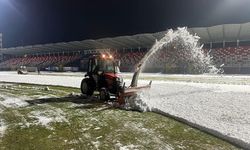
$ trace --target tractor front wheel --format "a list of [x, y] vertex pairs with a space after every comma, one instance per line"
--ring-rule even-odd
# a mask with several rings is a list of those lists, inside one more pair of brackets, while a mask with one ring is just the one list
[[100, 100], [103, 101], [108, 101], [110, 98], [110, 96], [108, 92], [105, 88], [102, 88], [100, 91]]
[[86, 78], [82, 80], [81, 85], [81, 90], [82, 94], [89, 96], [92, 96], [94, 92], [94, 87], [93, 86], [95, 85], [91, 84], [91, 79], [87, 78]]

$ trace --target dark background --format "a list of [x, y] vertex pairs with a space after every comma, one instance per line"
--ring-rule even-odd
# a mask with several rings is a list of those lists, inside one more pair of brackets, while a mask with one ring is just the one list
[[0, 33], [3, 32], [3, 41], [4, 47], [20, 46], [34, 44], [38, 44], [89, 39], [95, 39], [105, 37], [111, 37], [125, 35], [131, 35], [139, 33], [147, 33], [163, 31], [169, 28], [175, 28], [179, 26], [197, 27], [231, 23], [242, 23], [250, 21], [250, 0], [0, 0]]

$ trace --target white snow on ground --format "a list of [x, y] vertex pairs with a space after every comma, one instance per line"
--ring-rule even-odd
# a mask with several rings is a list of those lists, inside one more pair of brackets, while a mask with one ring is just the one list
[[[27, 100], [27, 99], [23, 97], [19, 98], [15, 98], [4, 95], [3, 96], [0, 92], [0, 113], [1, 113], [7, 108], [15, 108], [24, 107], [28, 105], [28, 103], [23, 100]], [[6, 129], [7, 129], [8, 125], [6, 125], [3, 119], [0, 119], [0, 136], [1, 138], [4, 134]], [[10, 86], [12, 85], [7, 85]]]
[[53, 118], [49, 118], [46, 116], [41, 116], [41, 115], [39, 112], [38, 114], [34, 114], [38, 120], [38, 124], [40, 124], [44, 126], [46, 126], [51, 122], [53, 121]]
[[10, 108], [15, 108], [24, 107], [28, 105], [30, 105], [24, 100], [27, 100], [27, 97], [26, 99], [24, 98], [17, 98], [11, 97], [4, 95], [0, 94], [0, 104], [5, 107]]
[[92, 141], [91, 143], [94, 145], [97, 150], [99, 150], [99, 147], [101, 143], [99, 142], [101, 141]]
[[1, 118], [0, 120], [0, 136], [1, 138], [4, 134], [6, 129], [7, 129], [7, 124], [6, 126], [4, 122]]
[[[178, 82], [164, 81], [153, 81], [151, 90], [142, 93], [143, 101], [152, 109], [156, 109], [176, 117], [182, 118], [194, 124], [196, 124], [208, 129], [211, 129], [227, 137], [241, 141], [247, 146], [244, 147], [250, 146], [250, 85], [235, 85], [203, 83]], [[37, 84], [58, 85], [73, 87], [79, 87], [83, 77], [77, 75], [75, 76], [62, 76], [40, 75], [19, 75], [12, 73], [0, 72], [0, 81], [11, 82], [33, 83]], [[250, 79], [250, 76], [210, 76], [212, 77], [227, 80]], [[210, 77], [209, 75], [201, 75], [197, 76], [193, 75], [183, 76], [185, 75], [179, 75], [180, 77], [187, 78], [193, 78]], [[150, 81], [140, 81], [140, 84], [146, 84]], [[142, 74], [142, 76], [154, 76], [151, 74]], [[161, 77], [165, 75], [156, 74], [155, 76]], [[47, 124], [46, 120], [42, 123]]]
[[125, 145], [121, 144], [118, 140], [118, 143], [115, 144], [116, 149], [123, 150], [137, 150], [141, 147], [136, 145], [131, 144], [129, 145]]
[[[68, 124], [68, 120], [65, 117], [66, 114], [60, 109], [51, 108], [51, 110], [35, 111], [30, 112], [29, 116], [30, 118], [34, 118], [35, 120], [33, 124], [40, 125], [50, 128], [50, 123], [55, 122], [67, 122]], [[47, 109], [50, 109], [49, 105]]]
[[16, 73], [12, 72], [9, 74], [6, 72], [0, 72], [0, 81], [9, 82], [24, 83], [28, 83], [46, 85], [58, 85], [72, 87], [80, 87], [80, 83], [83, 78], [84, 77], [64, 76], [60, 76], [42, 75], [17, 75]]
[[[167, 141], [163, 141], [157, 134], [154, 129], [148, 129], [143, 126], [143, 123], [139, 123], [127, 122], [123, 125], [123, 130], [131, 130], [138, 133], [138, 132], [149, 135], [151, 137], [149, 138], [145, 138], [137, 139], [142, 143], [147, 144], [152, 142], [150, 141], [154, 141], [158, 147], [158, 149], [167, 150], [173, 150], [174, 148], [170, 145], [165, 142]], [[120, 147], [119, 148], [119, 149], [130, 150], [138, 149], [142, 149], [142, 147], [133, 145], [133, 144], [125, 146], [124, 146], [119, 142], [115, 145]]]

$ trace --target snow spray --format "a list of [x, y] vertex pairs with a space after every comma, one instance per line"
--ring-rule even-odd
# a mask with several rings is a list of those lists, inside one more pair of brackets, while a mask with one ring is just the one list
[[[162, 63], [158, 61], [160, 56], [164, 53], [172, 53], [172, 58], [176, 58], [175, 61], [183, 64], [187, 64], [192, 67], [192, 70], [197, 73], [202, 74], [204, 73], [213, 74], [223, 73], [223, 70], [221, 68], [217, 68], [213, 63], [212, 58], [209, 53], [205, 53], [203, 49], [203, 45], [200, 45], [199, 42], [200, 37], [196, 35], [193, 35], [189, 33], [186, 27], [182, 27], [184, 28], [179, 28], [175, 31], [171, 29], [167, 31], [164, 37], [160, 40], [155, 42], [153, 46], [144, 56], [137, 65], [137, 71], [136, 83], [139, 77], [139, 73], [145, 69], [152, 64], [157, 63]], [[145, 95], [149, 95], [149, 91], [145, 92], [142, 92], [132, 97], [127, 98], [125, 108], [128, 109], [135, 109], [141, 111], [147, 111], [151, 109], [148, 102], [149, 98]], [[137, 85], [137, 83], [134, 84]]]

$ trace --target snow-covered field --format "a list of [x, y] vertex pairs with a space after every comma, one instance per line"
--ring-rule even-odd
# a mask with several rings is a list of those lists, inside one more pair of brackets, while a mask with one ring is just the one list
[[[197, 76], [187, 75], [170, 75], [174, 77], [191, 79], [195, 78], [199, 78], [200, 80], [209, 78], [210, 79], [205, 81], [208, 83], [201, 83], [169, 81], [153, 81], [152, 87], [150, 91], [146, 93], [142, 93], [145, 98], [143, 99], [152, 110], [163, 112], [172, 116], [180, 118], [188, 122], [203, 128], [219, 136], [223, 135], [225, 139], [237, 143], [245, 148], [250, 148], [250, 84], [249, 86], [250, 77], [246, 76], [217, 76], [201, 75]], [[14, 72], [0, 72], [0, 81], [9, 82], [14, 82], [29, 83], [51, 85], [59, 85], [73, 87], [79, 87], [83, 77], [83, 73], [64, 73], [59, 76], [46, 73], [46, 75], [18, 75]], [[215, 84], [211, 78], [218, 80], [235, 81], [230, 84]], [[142, 77], [146, 77], [151, 78], [152, 76], [161, 78], [166, 75], [148, 74], [142, 74]], [[145, 84], [149, 81], [143, 80], [139, 84]], [[125, 74], [125, 76], [129, 76], [132, 74]], [[233, 84], [237, 82], [237, 86]], [[240, 80], [239, 85], [237, 80]]]

